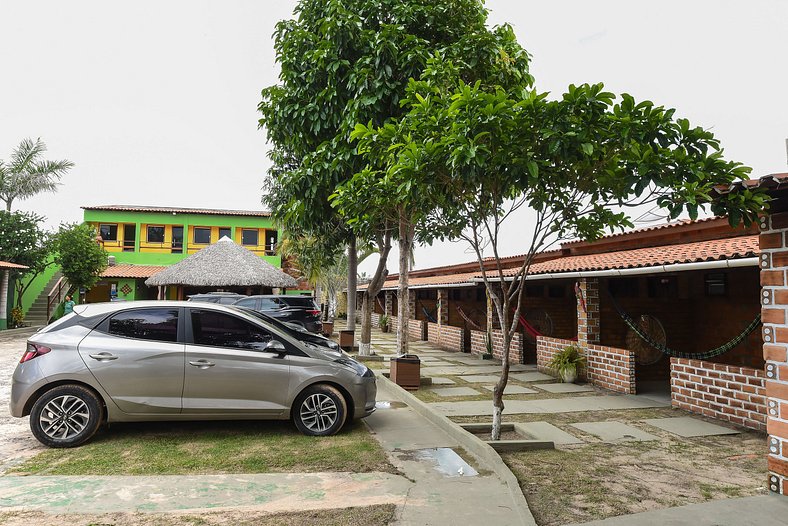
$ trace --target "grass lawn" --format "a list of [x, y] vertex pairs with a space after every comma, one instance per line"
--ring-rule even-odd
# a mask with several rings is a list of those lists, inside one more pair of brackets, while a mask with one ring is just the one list
[[288, 422], [246, 422], [129, 423], [115, 424], [101, 431], [88, 444], [72, 449], [49, 449], [15, 467], [8, 473], [34, 475], [112, 475], [217, 474], [332, 471], [347, 472], [394, 471], [381, 447], [362, 422], [356, 422], [337, 435], [329, 437], [309, 437], [302, 435]]
[[33, 524], [40, 526], [52, 526], [66, 524], [73, 526], [214, 526], [229, 524], [239, 526], [386, 526], [394, 520], [395, 508], [393, 504], [362, 507], [270, 514], [246, 510], [192, 514], [163, 514], [117, 513], [97, 515], [91, 514], [81, 515], [54, 515], [37, 512], [24, 512], [0, 513], [0, 524], [7, 526], [26, 526]]

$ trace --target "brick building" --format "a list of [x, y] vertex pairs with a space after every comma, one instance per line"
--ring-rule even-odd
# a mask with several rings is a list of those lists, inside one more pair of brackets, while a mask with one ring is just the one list
[[[718, 189], [721, 193], [757, 187], [766, 189], [773, 199], [769, 211], [751, 228], [730, 228], [726, 218], [681, 221], [609, 236], [594, 242], [569, 242], [554, 251], [539, 254], [527, 279], [524, 312], [529, 329], [523, 326], [510, 351], [509, 360], [536, 364], [541, 370], [554, 352], [576, 343], [587, 357], [586, 380], [598, 386], [622, 393], [668, 393], [674, 406], [755, 430], [768, 432], [769, 489], [788, 496], [788, 174], [776, 174]], [[493, 354], [502, 359], [500, 331], [489, 309], [477, 262], [414, 271], [410, 274], [412, 337], [427, 339], [452, 352], [486, 353], [488, 325], [492, 334]], [[375, 305], [376, 316], [395, 313], [397, 275], [391, 275]], [[680, 355], [669, 357], [635, 333], [630, 324], [636, 324], [649, 340]], [[511, 275], [522, 262], [522, 255], [503, 260]]]

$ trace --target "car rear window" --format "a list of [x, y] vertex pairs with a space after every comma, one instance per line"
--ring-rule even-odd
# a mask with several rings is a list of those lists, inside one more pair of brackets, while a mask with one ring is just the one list
[[136, 309], [118, 313], [109, 319], [108, 332], [113, 335], [130, 338], [168, 342], [177, 342], [178, 309]]

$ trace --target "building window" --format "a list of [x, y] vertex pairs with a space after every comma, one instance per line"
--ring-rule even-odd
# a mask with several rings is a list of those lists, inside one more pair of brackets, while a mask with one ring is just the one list
[[194, 240], [194, 244], [210, 244], [211, 240], [211, 229], [203, 227], [195, 227], [193, 232]]
[[526, 285], [525, 295], [528, 297], [544, 297], [544, 285]]
[[265, 247], [267, 255], [274, 255], [277, 247], [278, 237], [278, 232], [275, 230], [267, 230], [265, 236], [266, 234], [266, 241], [265, 239], [266, 247]]
[[165, 235], [165, 226], [156, 226], [148, 225], [147, 228], [147, 241], [150, 243], [163, 243]]
[[666, 276], [664, 277], [652, 277], [648, 278], [648, 296], [651, 298], [676, 298], [678, 294], [677, 280], [675, 276]]
[[227, 237], [231, 239], [231, 228], [220, 227], [218, 231], [218, 235], [219, 239], [222, 239], [223, 237]]
[[565, 297], [565, 287], [562, 285], [549, 285], [548, 288], [548, 298], [561, 298]]
[[719, 273], [710, 273], [705, 275], [705, 288], [707, 296], [726, 296], [727, 292], [727, 274], [723, 272]]
[[99, 233], [103, 241], [118, 241], [118, 224], [101, 224], [99, 228]]
[[242, 229], [242, 245], [253, 246], [257, 246], [259, 237], [259, 231], [256, 229]]
[[611, 279], [608, 283], [608, 290], [613, 297], [622, 298], [626, 297], [629, 298], [635, 298], [639, 296], [638, 287], [638, 278], [617, 278], [615, 279]]

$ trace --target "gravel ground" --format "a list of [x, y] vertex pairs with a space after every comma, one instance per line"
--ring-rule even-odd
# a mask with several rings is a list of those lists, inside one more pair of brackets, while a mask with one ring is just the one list
[[13, 466], [25, 459], [40, 452], [45, 449], [32, 435], [29, 429], [28, 418], [15, 418], [10, 415], [9, 408], [11, 381], [14, 370], [24, 352], [26, 340], [33, 330], [21, 332], [5, 335], [0, 332], [0, 475]]

